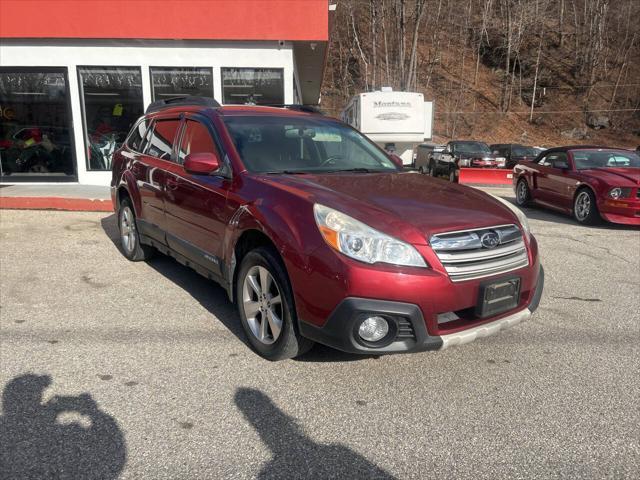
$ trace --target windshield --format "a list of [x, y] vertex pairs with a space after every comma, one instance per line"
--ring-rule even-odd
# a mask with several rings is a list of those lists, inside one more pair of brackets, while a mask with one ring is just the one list
[[381, 151], [358, 132], [337, 122], [322, 118], [305, 117], [249, 116], [225, 117], [225, 122], [237, 149], [248, 171], [258, 173], [322, 173], [346, 171], [379, 172], [388, 172], [397, 171], [395, 164]]
[[490, 155], [491, 151], [485, 143], [477, 142], [465, 142], [463, 143], [458, 143], [454, 144], [454, 151], [457, 153], [486, 153]]
[[531, 149], [527, 147], [521, 146], [513, 146], [512, 149], [512, 155], [517, 156], [535, 156], [535, 155]]
[[622, 168], [640, 168], [640, 158], [636, 153], [614, 150], [574, 150], [572, 154], [576, 169], [580, 170], [611, 167]]

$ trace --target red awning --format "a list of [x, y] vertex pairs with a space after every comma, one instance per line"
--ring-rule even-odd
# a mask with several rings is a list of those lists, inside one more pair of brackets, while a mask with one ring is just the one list
[[250, 40], [328, 41], [328, 0], [322, 0], [149, 0], [131, 0], [127, 1], [109, 0], [0, 0], [0, 38], [75, 38], [98, 39], [159, 39]]

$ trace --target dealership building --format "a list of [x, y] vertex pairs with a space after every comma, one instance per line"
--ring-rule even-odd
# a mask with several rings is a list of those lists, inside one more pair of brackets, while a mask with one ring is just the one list
[[112, 152], [121, 144], [133, 123], [152, 101], [182, 95], [212, 96], [222, 104], [243, 104], [274, 105], [298, 103], [318, 104], [329, 37], [330, 7], [327, 0], [223, 0], [211, 1], [187, 0], [174, 1], [60, 0], [0, 0], [0, 182], [74, 182], [93, 185], [109, 185]]

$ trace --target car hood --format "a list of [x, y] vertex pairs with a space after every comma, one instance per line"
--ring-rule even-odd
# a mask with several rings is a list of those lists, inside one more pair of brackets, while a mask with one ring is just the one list
[[515, 214], [492, 196], [473, 188], [450, 183], [415, 173], [407, 173], [296, 175], [283, 175], [264, 177], [262, 181], [291, 192], [297, 192], [300, 197], [310, 202], [322, 204], [341, 211], [385, 233], [396, 236], [414, 244], [426, 244], [429, 237], [436, 233], [517, 223]]
[[611, 186], [630, 187], [640, 185], [640, 168], [626, 168], [605, 167], [586, 170], [582, 170], [581, 173], [597, 178], [604, 181]]

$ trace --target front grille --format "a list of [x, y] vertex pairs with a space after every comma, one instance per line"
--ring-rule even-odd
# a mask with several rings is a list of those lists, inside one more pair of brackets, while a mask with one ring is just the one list
[[[516, 225], [504, 225], [493, 227], [444, 233], [431, 236], [430, 244], [453, 282], [458, 282], [491, 276], [519, 269], [528, 265], [528, 255], [521, 231]], [[496, 244], [492, 247], [491, 238]]]
[[411, 323], [408, 319], [402, 317], [398, 319], [398, 331], [396, 336], [396, 340], [407, 339], [415, 339], [415, 333], [413, 327]]

